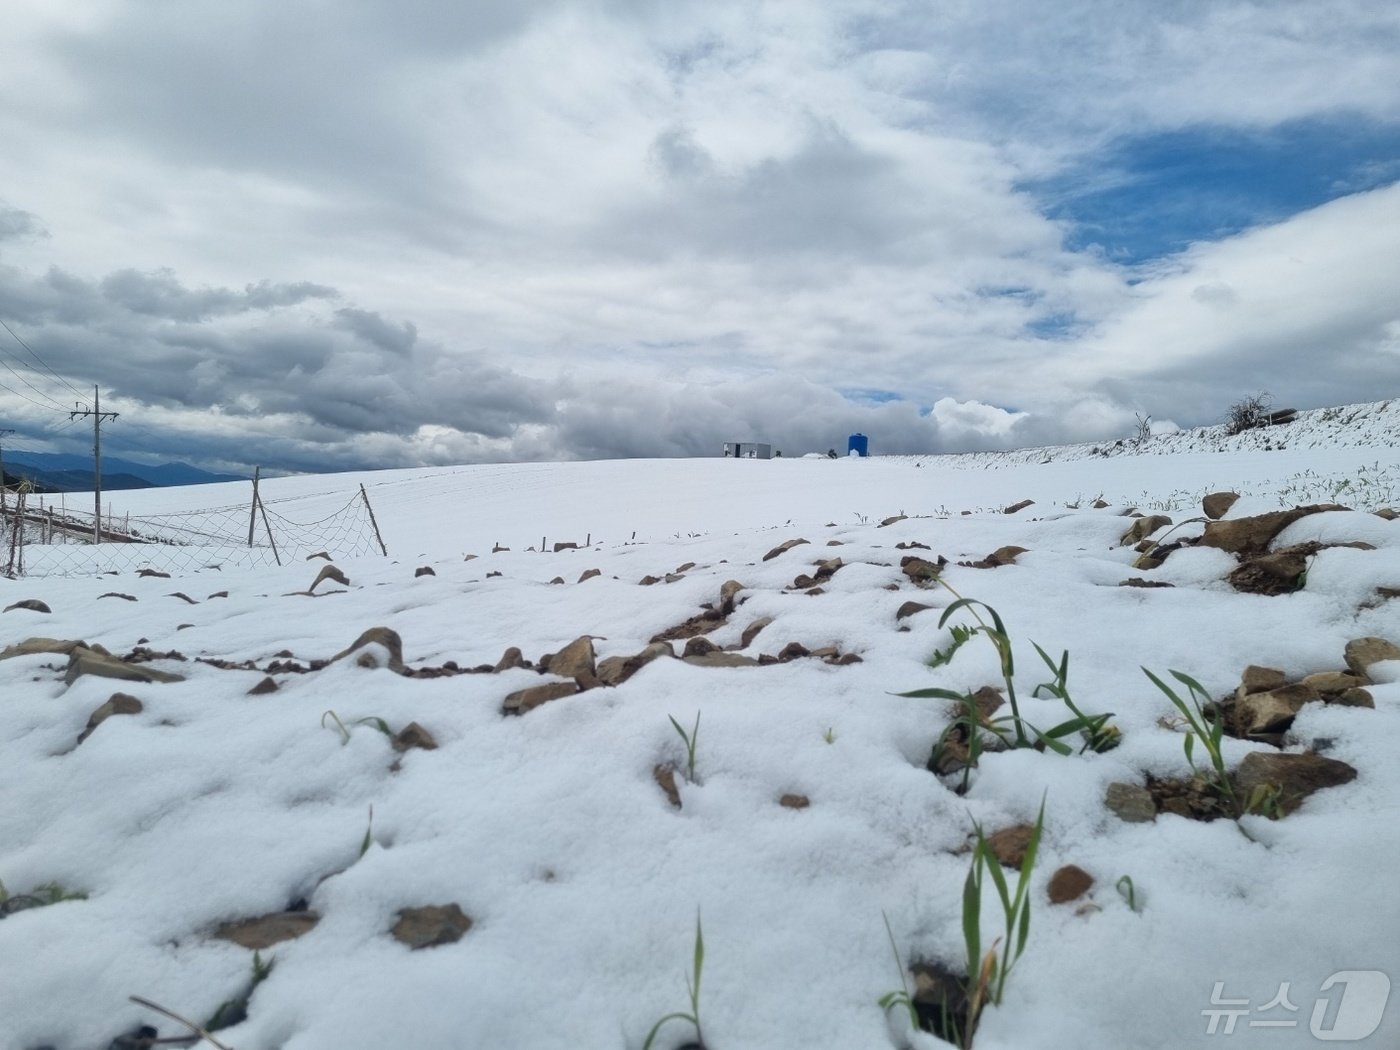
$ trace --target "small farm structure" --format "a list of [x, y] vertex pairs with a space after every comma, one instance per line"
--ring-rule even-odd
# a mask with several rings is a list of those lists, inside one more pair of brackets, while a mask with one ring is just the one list
[[772, 459], [772, 445], [767, 443], [745, 442], [726, 442], [723, 446], [723, 457], [728, 458], [761, 459]]

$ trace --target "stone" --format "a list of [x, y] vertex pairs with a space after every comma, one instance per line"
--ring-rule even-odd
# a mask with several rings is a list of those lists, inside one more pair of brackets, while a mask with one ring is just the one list
[[566, 582], [562, 576], [556, 576], [549, 581], [549, 585], [565, 585]]
[[215, 938], [232, 942], [250, 950], [262, 950], [282, 942], [298, 938], [311, 931], [319, 921], [318, 913], [310, 911], [290, 911], [269, 914], [259, 917], [221, 925], [214, 933]]
[[887, 527], [896, 523], [907, 519], [907, 515], [900, 514], [883, 519], [877, 527]]
[[659, 577], [648, 575], [639, 580], [639, 585], [646, 586], [650, 586], [662, 581]]
[[323, 550], [306, 556], [304, 560], [308, 561], [319, 558], [327, 561], [327, 562], [331, 561], [331, 557], [329, 553]]
[[446, 905], [424, 906], [401, 909], [397, 913], [397, 921], [390, 931], [393, 937], [413, 950], [417, 950], [454, 943], [459, 940], [471, 929], [473, 922], [455, 902]]
[[343, 586], [349, 586], [350, 582], [347, 576], [335, 566], [328, 564], [321, 569], [314, 581], [307, 590], [307, 593], [313, 593], [320, 584], [328, 579]]
[[1375, 705], [1373, 696], [1366, 688], [1354, 687], [1338, 695], [1328, 697], [1329, 702], [1338, 706], [1356, 707], [1374, 709]]
[[1287, 684], [1287, 677], [1284, 672], [1278, 669], [1256, 665], [1250, 665], [1245, 668], [1237, 692], [1239, 698], [1251, 693], [1264, 692], [1280, 688]]
[[679, 575], [685, 573], [696, 566], [696, 562], [690, 561], [677, 567], [672, 573]]
[[808, 543], [805, 539], [796, 538], [788, 540], [774, 548], [764, 555], [762, 560], [767, 561], [777, 557], [796, 546]]
[[595, 653], [591, 636], [585, 635], [576, 639], [558, 652], [541, 660], [541, 667], [552, 674], [573, 679], [586, 688], [597, 681], [596, 676]]
[[1003, 513], [1008, 514], [1013, 514], [1033, 505], [1035, 500], [1027, 499], [1004, 508]]
[[1275, 536], [1290, 524], [1314, 513], [1347, 509], [1335, 504], [1319, 504], [1234, 519], [1212, 521], [1207, 523], [1202, 536], [1198, 542], [1199, 546], [1213, 547], [1237, 554], [1255, 554], [1264, 552]]
[[579, 545], [575, 542], [560, 541], [553, 544], [553, 552], [558, 553], [565, 550], [574, 550], [579, 549]]
[[691, 638], [687, 641], [682, 653], [682, 658], [701, 656], [719, 650], [719, 646], [703, 635]]
[[145, 708], [140, 700], [127, 694], [118, 692], [113, 694], [107, 701], [92, 712], [84, 729], [78, 738], [79, 745], [90, 736], [100, 724], [112, 716], [140, 714]]
[[1098, 498], [1092, 505], [1093, 509], [1104, 509], [1110, 506], [1108, 502]]
[[1010, 564], [1014, 563], [1019, 555], [1028, 552], [1026, 548], [1015, 545], [1007, 545], [996, 549], [983, 560], [995, 566]]
[[415, 578], [426, 576], [435, 576], [436, 574], [434, 569], [430, 566], [425, 565], [416, 569], [414, 574]]
[[51, 654], [68, 655], [76, 648], [90, 648], [85, 642], [77, 640], [61, 640], [42, 637], [33, 637], [6, 647], [0, 654], [0, 660], [32, 654]]
[[508, 715], [521, 715], [545, 703], [573, 695], [579, 691], [577, 683], [573, 681], [558, 681], [518, 690], [507, 695], [503, 701], [502, 713]]
[[779, 800], [779, 805], [783, 807], [798, 810], [804, 809], [810, 807], [810, 799], [805, 795], [792, 793], [788, 793], [781, 796]]
[[51, 608], [41, 600], [37, 599], [25, 599], [8, 605], [4, 608], [3, 612], [8, 612], [14, 610], [27, 610], [47, 614], [51, 614]]
[[[331, 658], [330, 662], [334, 663], [354, 654], [358, 654], [356, 661], [359, 666], [368, 667], [387, 666], [389, 670], [401, 674], [406, 669], [402, 657], [402, 642], [398, 633], [387, 627], [379, 626], [367, 629], [346, 648]], [[382, 647], [387, 656], [387, 665], [381, 665], [377, 655], [366, 649], [373, 644]], [[370, 662], [364, 662], [363, 657], [369, 657]]]
[[602, 575], [601, 569], [593, 568], [582, 573], [577, 582], [582, 583], [592, 578], [598, 577]]
[[758, 666], [758, 661], [735, 652], [717, 651], [702, 655], [685, 658], [683, 662], [700, 667], [739, 667]]
[[902, 620], [919, 612], [927, 610], [934, 607], [921, 603], [910, 600], [903, 603], [896, 612], [896, 621]]
[[498, 673], [505, 670], [526, 667], [522, 652], [518, 647], [511, 646], [507, 648], [498, 662], [493, 666], [493, 672]]
[[1268, 786], [1277, 790], [1277, 805], [1282, 815], [1295, 811], [1308, 796], [1319, 790], [1348, 783], [1357, 777], [1357, 771], [1347, 763], [1310, 753], [1250, 752], [1240, 764], [1233, 777], [1236, 795], [1246, 801], [1257, 788]]
[[994, 714], [1004, 704], [1004, 698], [1001, 690], [993, 686], [983, 686], [971, 695], [981, 721], [985, 724], [989, 724]]
[[1172, 520], [1169, 516], [1158, 514], [1135, 518], [1132, 525], [1120, 538], [1120, 546], [1128, 546], [1145, 540], [1160, 529], [1172, 525]]
[[1139, 577], [1131, 577], [1117, 584], [1121, 587], [1130, 587], [1146, 589], [1150, 589], [1173, 588], [1175, 585], [1169, 582], [1163, 581], [1154, 581]]
[[744, 585], [736, 580], [727, 580], [720, 587], [720, 610], [723, 615], [727, 615], [733, 611], [737, 594], [744, 589]]
[[1156, 805], [1150, 792], [1140, 785], [1117, 782], [1108, 784], [1105, 799], [1106, 807], [1125, 822], [1146, 822], [1154, 820], [1156, 815]]
[[402, 752], [416, 748], [426, 750], [435, 750], [439, 746], [432, 734], [418, 723], [414, 721], [408, 724], [397, 734], [392, 739], [392, 746], [395, 751]]
[[675, 777], [675, 767], [670, 764], [657, 764], [653, 770], [653, 778], [658, 785], [662, 789], [671, 805], [677, 809], [682, 808], [682, 803]]
[[1378, 662], [1400, 660], [1400, 646], [1384, 638], [1372, 636], [1352, 640], [1347, 643], [1344, 655], [1345, 663], [1351, 671], [1366, 682], [1370, 681], [1369, 669]]
[[144, 578], [150, 577], [159, 578], [171, 578], [169, 573], [148, 568], [142, 568], [138, 570], [137, 575]]
[[1336, 671], [1327, 671], [1307, 675], [1301, 680], [1301, 684], [1309, 686], [1321, 694], [1342, 693], [1363, 684], [1361, 678], [1351, 673]]
[[902, 558], [900, 564], [901, 570], [913, 583], [926, 583], [938, 579], [946, 560], [940, 556], [938, 563], [932, 562], [917, 556], [910, 555]]
[[639, 653], [629, 657], [614, 656], [606, 658], [598, 663], [596, 673], [599, 682], [606, 685], [613, 686], [622, 684], [650, 662], [662, 657], [673, 658], [675, 654], [670, 644], [666, 642], [656, 642], [650, 644]]
[[1035, 828], [1029, 824], [1021, 824], [999, 830], [986, 838], [987, 844], [1000, 863], [1007, 867], [1020, 868]]
[[1047, 891], [1050, 902], [1056, 904], [1071, 902], [1084, 896], [1094, 884], [1094, 878], [1077, 865], [1064, 865], [1054, 872], [1049, 881]]
[[1298, 590], [1307, 569], [1307, 559], [1292, 550], [1254, 557], [1228, 574], [1227, 580], [1234, 589], [1246, 593], [1273, 596], [1293, 593]]
[[278, 691], [279, 687], [278, 683], [270, 676], [264, 676], [258, 683], [248, 690], [247, 695], [266, 695]]
[[1386, 520], [1393, 521], [1400, 517], [1400, 511], [1395, 508], [1388, 507], [1377, 509], [1374, 514]]
[[761, 631], [773, 622], [773, 617], [761, 617], [751, 623], [746, 627], [741, 636], [740, 648], [744, 649], [749, 647]]
[[147, 683], [167, 683], [183, 681], [184, 676], [157, 670], [146, 665], [132, 666], [106, 653], [83, 647], [74, 647], [70, 652], [68, 665], [65, 675], [65, 684], [70, 685], [84, 674], [120, 680]]
[[1250, 693], [1237, 700], [1234, 711], [1235, 722], [1240, 732], [1252, 736], [1284, 732], [1292, 723], [1294, 718], [1304, 705], [1320, 698], [1316, 690], [1303, 684], [1294, 684], [1263, 692]]
[[779, 662], [790, 662], [791, 660], [803, 658], [811, 655], [810, 650], [801, 643], [794, 641], [784, 646], [777, 656]]
[[1240, 498], [1240, 494], [1232, 491], [1219, 491], [1204, 496], [1202, 500], [1202, 509], [1205, 516], [1212, 520], [1220, 520]]
[[182, 592], [174, 592], [172, 593], [165, 596], [167, 596], [179, 598], [189, 604], [199, 604], [199, 602], [186, 594]]
[[107, 592], [99, 596], [98, 600], [111, 597], [134, 602], [138, 600], [135, 596], [118, 592]]

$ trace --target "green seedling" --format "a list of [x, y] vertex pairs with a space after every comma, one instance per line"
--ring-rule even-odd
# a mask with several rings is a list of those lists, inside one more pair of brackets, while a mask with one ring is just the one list
[[[384, 719], [377, 716], [368, 716], [350, 721], [350, 726], [366, 725], [371, 726], [390, 738], [394, 735], [392, 730]], [[327, 718], [331, 720], [342, 735], [342, 744], [348, 743], [350, 739], [350, 730], [334, 710], [328, 710], [323, 713], [321, 720], [322, 727], [327, 729]]]
[[209, 1020], [204, 1023], [203, 1029], [211, 1032], [231, 1027], [247, 1019], [247, 1008], [253, 992], [271, 973], [275, 961], [270, 956], [265, 962], [259, 952], [255, 951], [252, 964], [252, 974], [250, 982], [242, 992], [234, 998], [221, 1003]]
[[[1227, 802], [1236, 814], [1242, 812], [1223, 757], [1221, 746], [1224, 734], [1224, 720], [1218, 711], [1207, 715], [1206, 706], [1212, 704], [1211, 698], [1199, 682], [1184, 673], [1174, 670], [1169, 673], [1189, 690], [1190, 698], [1189, 702], [1177, 694], [1168, 684], [1144, 667], [1143, 672], [1168, 698], [1180, 713], [1187, 728], [1183, 741], [1184, 754], [1194, 773], [1202, 779], [1210, 789]], [[1209, 770], [1202, 769], [1195, 761], [1195, 751], [1198, 744], [1205, 751], [1211, 766]]]
[[833, 744], [837, 738], [833, 727], [828, 727], [823, 734], [824, 741], [828, 744]]
[[691, 783], [695, 783], [695, 754], [698, 737], [698, 727], [701, 713], [697, 711], [696, 719], [692, 730], [688, 733], [673, 716], [668, 716], [669, 720], [684, 743], [687, 751], [687, 778]]
[[86, 900], [87, 894], [69, 890], [55, 881], [35, 886], [30, 892], [11, 895], [0, 880], [0, 918], [24, 910], [47, 906], [67, 901]]
[[1125, 874], [1117, 881], [1116, 886], [1119, 893], [1124, 899], [1132, 911], [1137, 912], [1139, 908], [1134, 882], [1131, 876]]
[[1081, 711], [1074, 703], [1068, 691], [1069, 652], [1065, 649], [1058, 664], [1036, 643], [1032, 643], [1037, 652], [1049, 668], [1054, 676], [1051, 681], [1037, 686], [1032, 695], [1039, 697], [1042, 690], [1062, 701], [1075, 717], [1044, 733], [1043, 737], [1056, 739], [1071, 732], [1079, 731], [1084, 742], [1081, 752], [1088, 750], [1101, 753], [1116, 747], [1121, 739], [1121, 732], [1109, 723], [1112, 713], [1090, 716]]
[[[1006, 876], [980, 825], [974, 824], [976, 836], [972, 865], [964, 886], [962, 919], [969, 981], [968, 1031], [974, 1030], [982, 1008], [986, 1003], [999, 1004], [1003, 999], [1007, 977], [1025, 949], [1029, 934], [1031, 914], [1029, 884], [1043, 830], [1045, 803], [1043, 799], [1023, 857], [1014, 894], [1010, 890]], [[983, 954], [980, 924], [982, 897], [987, 876], [991, 879], [1004, 915], [1005, 933]]]
[[704, 945], [700, 914], [698, 910], [694, 943], [692, 972], [687, 978], [687, 988], [691, 1007], [690, 1012], [675, 1012], [665, 1015], [656, 1022], [645, 1039], [642, 1050], [651, 1050], [660, 1031], [665, 1025], [674, 1020], [689, 1022], [695, 1029], [695, 1043], [703, 1047], [703, 1039], [699, 1009], [699, 1000], [704, 957]]
[[365, 834], [361, 843], [358, 856], [363, 857], [367, 852], [372, 842], [373, 805], [369, 804], [368, 824]]
[[911, 995], [905, 975], [906, 971], [898, 950], [887, 914], [882, 909], [882, 915], [901, 983], [901, 988], [887, 993], [879, 998], [877, 1002], [886, 1013], [898, 1006], [907, 1011], [911, 1028], [917, 1031], [920, 1027], [920, 1020]]

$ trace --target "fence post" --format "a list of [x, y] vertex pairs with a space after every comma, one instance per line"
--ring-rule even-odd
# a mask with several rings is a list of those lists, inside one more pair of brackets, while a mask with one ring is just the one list
[[387, 549], [382, 539], [372, 507], [369, 500], [363, 483], [360, 483], [360, 490], [362, 498], [368, 512], [376, 539], [381, 549], [382, 554], [387, 557]]
[[267, 532], [277, 565], [281, 566], [280, 556], [277, 550], [274, 536], [270, 527], [264, 507], [259, 496], [254, 503], [261, 515], [265, 529]]
[[260, 471], [260, 466], [256, 466], [253, 481], [253, 492], [248, 531], [247, 545], [251, 548], [254, 542], [254, 531], [259, 503], [258, 491]]

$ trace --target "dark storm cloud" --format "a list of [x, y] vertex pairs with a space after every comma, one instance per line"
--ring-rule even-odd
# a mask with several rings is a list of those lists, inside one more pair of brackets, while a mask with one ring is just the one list
[[133, 312], [169, 320], [198, 321], [215, 316], [294, 305], [309, 299], [327, 299], [336, 297], [334, 289], [308, 282], [286, 285], [264, 281], [246, 286], [241, 292], [219, 288], [189, 289], [182, 286], [171, 271], [164, 270], [153, 273], [142, 273], [128, 269], [108, 275], [100, 284], [101, 292], [107, 299]]
[[0, 243], [9, 240], [15, 240], [43, 235], [44, 229], [35, 216], [21, 209], [12, 207], [0, 200]]
[[347, 307], [336, 311], [336, 326], [355, 335], [384, 350], [397, 353], [406, 353], [417, 340], [417, 327], [411, 322], [394, 323], [387, 321], [376, 312]]

